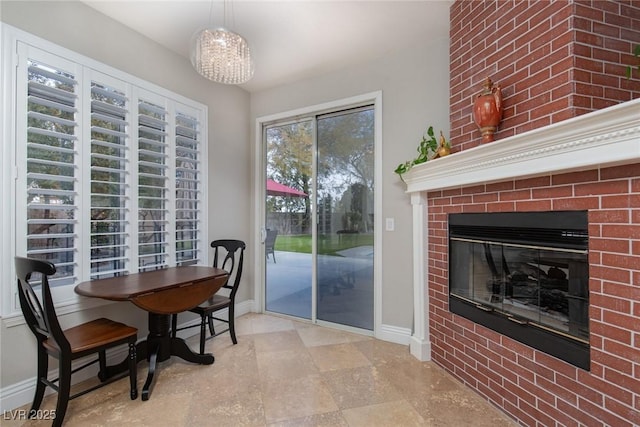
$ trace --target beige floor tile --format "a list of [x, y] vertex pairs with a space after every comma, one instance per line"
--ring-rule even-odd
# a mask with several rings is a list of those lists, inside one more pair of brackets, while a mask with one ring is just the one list
[[302, 320], [299, 321], [293, 321], [293, 325], [295, 329], [303, 329], [311, 327], [315, 327], [317, 326], [310, 321]]
[[[232, 359], [240, 359], [242, 358], [251, 359], [255, 357], [255, 348], [254, 337], [258, 336], [256, 335], [237, 336], [238, 343], [234, 345], [228, 333], [226, 333], [212, 339], [207, 340], [205, 344], [205, 352], [212, 353], [217, 361], [228, 357]], [[190, 346], [194, 352], [199, 352], [199, 341], [194, 339], [193, 343], [189, 342]], [[228, 356], [226, 354], [230, 352]]]
[[298, 333], [294, 330], [288, 330], [286, 331], [282, 331], [255, 335], [253, 338], [255, 345], [256, 351], [260, 353], [264, 353], [276, 351], [290, 350], [299, 351], [304, 351], [305, 347]]
[[[206, 386], [199, 388], [195, 382], [191, 393], [200, 393], [203, 388], [214, 394], [223, 389], [225, 395], [229, 396], [242, 395], [259, 390], [260, 384], [257, 363], [255, 359], [248, 363], [244, 364], [241, 359], [228, 360], [231, 363], [224, 363], [224, 360], [220, 362], [216, 369], [210, 371], [211, 375], [205, 379]], [[211, 366], [216, 366], [217, 362]]]
[[346, 343], [350, 342], [350, 334], [334, 329], [317, 326], [312, 327], [296, 329], [305, 346], [309, 347], [326, 345]]
[[290, 330], [294, 329], [294, 323], [299, 323], [285, 317], [271, 316], [267, 316], [254, 313], [248, 313], [235, 319], [236, 336], [259, 334], [279, 331]]
[[409, 346], [372, 339], [353, 342], [353, 345], [357, 347], [374, 365], [382, 365], [387, 364], [391, 365], [404, 364], [414, 364], [417, 366], [421, 363], [410, 353]]
[[299, 418], [268, 424], [268, 427], [349, 427], [341, 412], [331, 412]]
[[235, 319], [235, 329], [237, 337], [254, 334], [253, 327], [253, 322], [257, 315], [253, 313], [249, 313], [239, 317]]
[[422, 426], [426, 425], [424, 419], [404, 400], [403, 400], [343, 410], [342, 412], [350, 427], [360, 427], [383, 426], [387, 427], [400, 426], [406, 427], [411, 426]]
[[65, 427], [74, 427], [126, 425], [135, 425], [139, 426], [158, 425], [159, 421], [168, 426], [186, 425], [187, 416], [189, 411], [189, 403], [192, 398], [191, 393], [160, 395], [153, 395], [154, 404], [150, 405], [140, 399], [116, 406], [106, 405], [101, 405], [90, 410], [76, 411], [65, 419]]
[[431, 362], [422, 363], [418, 368], [410, 364], [395, 367], [385, 364], [379, 365], [378, 368], [383, 376], [387, 379], [396, 387], [407, 402], [424, 418], [428, 425], [445, 427], [455, 425], [492, 426], [515, 425], [512, 421], [494, 408], [482, 398], [457, 381], [442, 369]]
[[514, 426], [513, 422], [502, 414], [496, 411], [487, 411], [487, 402], [483, 400], [480, 396], [470, 394], [466, 389], [461, 387], [455, 390], [433, 393], [428, 397], [424, 399], [409, 399], [413, 407], [426, 420], [428, 420], [430, 425], [443, 427], [469, 425], [469, 421], [473, 420], [473, 427], [489, 427]]
[[265, 333], [281, 331], [294, 329], [293, 325], [293, 321], [288, 319], [274, 316], [257, 316], [252, 319], [252, 329], [254, 334], [258, 334]]
[[380, 375], [376, 368], [372, 366], [364, 366], [356, 368], [345, 369], [323, 372], [322, 376], [330, 390], [333, 397], [340, 409], [346, 409], [356, 407], [365, 406], [403, 399], [402, 396], [390, 382]]
[[354, 343], [375, 341], [373, 340], [375, 340], [373, 336], [368, 335], [364, 335], [356, 333], [349, 332], [345, 332], [350, 342]]
[[318, 346], [308, 348], [309, 354], [320, 371], [336, 370], [370, 365], [369, 361], [354, 345], [350, 344], [342, 344]]
[[[195, 366], [176, 358], [157, 364], [155, 376], [157, 377], [151, 392], [152, 396], [161, 395], [165, 396], [175, 394], [190, 393], [195, 386], [205, 390], [209, 388], [209, 382], [208, 380], [219, 367], [214, 363], [213, 365], [197, 365], [197, 375], [194, 375]], [[140, 364], [138, 373], [142, 381], [139, 386], [140, 394], [147, 375], [147, 368], [146, 364]]]
[[423, 400], [435, 393], [439, 393], [447, 391], [456, 390], [457, 386], [455, 380], [434, 364], [430, 362], [419, 362], [417, 361], [404, 364], [378, 364], [377, 367], [380, 374], [399, 390], [404, 397], [408, 399]]
[[241, 365], [245, 367], [247, 363], [254, 362], [256, 353], [255, 347], [254, 336], [247, 336], [238, 338], [238, 342], [235, 346], [227, 335], [222, 335], [206, 342], [205, 351], [210, 352], [214, 355], [215, 359], [214, 364], [219, 362], [226, 364], [230, 363], [236, 365]]
[[262, 385], [263, 405], [264, 403], [266, 422], [270, 423], [336, 411], [338, 408], [328, 388], [319, 375], [313, 375], [292, 380], [283, 380], [267, 382]]
[[202, 426], [231, 427], [243, 426], [246, 427], [258, 427], [266, 425], [261, 393], [257, 391], [229, 396], [221, 389], [216, 393], [199, 393], [194, 396], [190, 403], [189, 413], [186, 426]]
[[[376, 340], [369, 337], [279, 317], [257, 314], [248, 314], [237, 319], [239, 344], [233, 345], [228, 333], [206, 342], [205, 350], [214, 354], [215, 362], [211, 365], [195, 365], [176, 358], [160, 363], [154, 388], [149, 401], [129, 400], [129, 380], [125, 378], [70, 402], [65, 420], [65, 427], [126, 425], [183, 427], [192, 426], [267, 426], [271, 427], [316, 426], [322, 427], [361, 426], [383, 427], [421, 425], [438, 426], [510, 427], [516, 424], [434, 363], [419, 361], [409, 354], [408, 347]], [[2, 420], [1, 426], [50, 427], [51, 420]], [[146, 379], [147, 362], [138, 364], [138, 388], [140, 392]], [[41, 410], [55, 409], [57, 397], [55, 393], [45, 397]], [[199, 349], [199, 338], [196, 334], [186, 340], [195, 352]], [[73, 387], [78, 391], [97, 381], [93, 379]], [[29, 410], [30, 403], [18, 409]]]
[[294, 380], [301, 377], [318, 374], [318, 370], [311, 357], [306, 351], [294, 350], [285, 350], [277, 352], [259, 353], [257, 356], [257, 361], [260, 379], [263, 382], [271, 382], [281, 380]]

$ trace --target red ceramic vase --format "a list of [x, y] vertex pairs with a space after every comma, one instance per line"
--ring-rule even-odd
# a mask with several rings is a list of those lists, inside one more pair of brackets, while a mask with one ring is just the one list
[[502, 118], [502, 95], [500, 86], [495, 86], [488, 76], [483, 85], [483, 89], [474, 102], [473, 114], [475, 123], [479, 126], [482, 136], [483, 143], [494, 141], [494, 135]]

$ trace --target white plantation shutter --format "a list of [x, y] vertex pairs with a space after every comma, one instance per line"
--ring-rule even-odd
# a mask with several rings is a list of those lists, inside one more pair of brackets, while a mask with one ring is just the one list
[[27, 225], [26, 244], [26, 256], [50, 261], [56, 265], [57, 273], [51, 282], [52, 286], [73, 283], [75, 278], [74, 266], [76, 262], [78, 232], [77, 227], [77, 162], [78, 125], [76, 121], [77, 105], [77, 81], [73, 74], [57, 67], [42, 63], [36, 60], [27, 59], [27, 96], [26, 163], [26, 191], [17, 193], [26, 196], [26, 221]]
[[197, 117], [186, 113], [178, 112], [175, 121], [175, 134], [176, 146], [175, 150], [176, 198], [175, 219], [176, 229], [176, 261], [178, 265], [189, 265], [197, 263], [201, 258], [199, 242], [201, 235], [201, 214], [202, 208], [200, 150], [200, 124]]
[[91, 279], [109, 277], [128, 272], [127, 264], [129, 253], [129, 231], [127, 203], [128, 177], [127, 169], [128, 163], [127, 125], [128, 101], [123, 91], [92, 80], [91, 85], [91, 212], [90, 218]]
[[4, 78], [0, 82], [8, 107], [0, 112], [5, 126], [6, 154], [0, 176], [15, 197], [0, 215], [13, 229], [5, 242], [10, 256], [0, 259], [0, 315], [17, 314], [19, 309], [12, 256], [26, 256], [48, 260], [55, 264], [57, 272], [51, 281], [55, 300], [69, 307], [80, 307], [84, 304], [72, 290], [78, 282], [179, 265], [208, 264], [207, 237], [206, 194], [203, 190], [207, 177], [206, 127], [207, 107], [172, 92], [16, 29], [3, 28], [2, 58], [8, 61], [1, 64]]
[[168, 213], [169, 206], [168, 195], [168, 155], [167, 112], [164, 107], [141, 99], [138, 105], [138, 232], [139, 270], [142, 271], [167, 266], [168, 238], [169, 234]]

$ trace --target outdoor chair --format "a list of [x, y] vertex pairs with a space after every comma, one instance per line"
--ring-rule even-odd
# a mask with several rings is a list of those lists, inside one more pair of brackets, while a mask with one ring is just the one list
[[[101, 318], [64, 330], [60, 326], [54, 307], [48, 278], [56, 273], [56, 267], [51, 262], [21, 257], [15, 257], [15, 265], [18, 284], [20, 304], [26, 323], [37, 339], [37, 380], [34, 398], [29, 414], [30, 419], [36, 415], [42, 402], [46, 386], [50, 387], [59, 393], [52, 426], [62, 426], [69, 400], [78, 397], [126, 376], [127, 371], [108, 379], [106, 373], [106, 350], [121, 345], [128, 344], [128, 373], [130, 380], [130, 396], [133, 401], [137, 398], [137, 378], [136, 351], [137, 329], [105, 318]], [[100, 383], [70, 396], [71, 375], [99, 361], [99, 375]], [[58, 359], [59, 378], [48, 380], [48, 366], [49, 356]], [[95, 353], [99, 354], [97, 358], [72, 370], [72, 361]], [[33, 289], [40, 286], [41, 298]]]
[[[244, 242], [239, 240], [214, 240], [210, 245], [214, 249], [213, 266], [227, 271], [229, 275], [226, 282], [221, 289], [226, 289], [230, 291], [228, 296], [217, 293], [198, 306], [188, 311], [199, 314], [201, 323], [177, 328], [177, 314], [172, 315], [172, 329], [174, 338], [179, 330], [200, 326], [200, 354], [204, 354], [205, 341], [229, 331], [233, 344], [237, 344], [235, 329], [235, 298], [242, 275], [244, 252], [246, 246]], [[228, 324], [227, 328], [216, 333], [214, 325], [214, 319]], [[216, 317], [215, 313], [228, 307], [227, 318]], [[206, 336], [207, 325], [211, 336]]]
[[278, 231], [276, 230], [267, 229], [266, 232], [265, 247], [265, 251], [267, 259], [268, 259], [268, 255], [271, 254], [275, 263], [276, 263], [275, 254], [275, 242], [277, 237]]

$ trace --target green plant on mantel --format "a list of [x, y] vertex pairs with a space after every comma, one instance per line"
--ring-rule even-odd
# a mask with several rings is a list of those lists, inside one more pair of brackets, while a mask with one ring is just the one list
[[[630, 66], [630, 65], [626, 67], [626, 74], [628, 80], [632, 77], [633, 69], [636, 68], [640, 73], [640, 64], [636, 66]], [[633, 55], [638, 58], [640, 58], [640, 45], [636, 45], [633, 51]]]
[[433, 128], [431, 125], [417, 147], [418, 156], [412, 160], [407, 161], [398, 165], [394, 172], [399, 175], [404, 182], [402, 175], [406, 173], [414, 166], [436, 158], [445, 156], [450, 153], [450, 143], [444, 137], [442, 130], [440, 133], [440, 143], [436, 140]]

